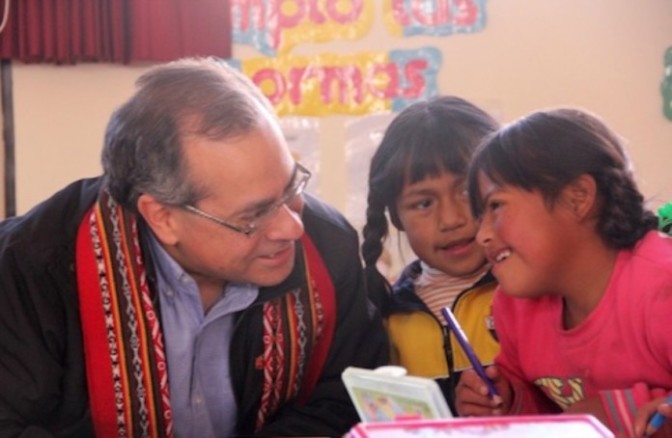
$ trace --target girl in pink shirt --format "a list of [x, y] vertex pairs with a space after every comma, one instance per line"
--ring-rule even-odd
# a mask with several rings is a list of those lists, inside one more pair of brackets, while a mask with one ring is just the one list
[[[469, 192], [473, 212], [481, 221], [477, 239], [484, 247], [499, 285], [493, 305], [495, 325], [501, 344], [501, 352], [488, 372], [501, 396], [490, 400], [484, 383], [472, 372], [464, 372], [457, 389], [457, 408], [460, 415], [489, 415], [555, 413], [590, 413], [602, 421], [619, 436], [643, 436], [647, 418], [672, 388], [672, 335], [669, 324], [672, 313], [672, 239], [656, 232], [657, 217], [644, 207], [644, 200], [637, 188], [621, 139], [593, 115], [572, 108], [536, 112], [491, 135], [476, 152], [469, 171]], [[671, 436], [672, 428], [668, 423], [654, 436]]]

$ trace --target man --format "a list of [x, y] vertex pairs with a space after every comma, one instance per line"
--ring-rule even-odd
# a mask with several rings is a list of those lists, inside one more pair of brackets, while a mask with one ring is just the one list
[[336, 211], [303, 192], [311, 174], [292, 157], [266, 99], [245, 77], [213, 59], [190, 59], [155, 67], [138, 79], [137, 93], [111, 116], [105, 138], [102, 178], [76, 181], [22, 217], [7, 219], [0, 227], [0, 436], [126, 436], [343, 435], [358, 419], [339, 377], [346, 366], [374, 367], [386, 362], [386, 338], [378, 317], [367, 302], [355, 231]]

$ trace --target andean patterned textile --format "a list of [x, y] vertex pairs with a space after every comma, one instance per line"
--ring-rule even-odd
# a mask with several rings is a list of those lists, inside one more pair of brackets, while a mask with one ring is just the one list
[[[91, 410], [96, 434], [102, 437], [170, 437], [173, 432], [166, 360], [156, 301], [148, 284], [144, 263], [148, 263], [141, 252], [137, 218], [123, 208], [104, 190], [99, 199], [85, 216], [79, 228], [77, 240], [77, 275]], [[263, 370], [263, 387], [255, 427], [258, 431], [284, 403], [295, 398], [302, 402], [306, 401], [318, 380], [326, 360], [334, 332], [335, 294], [329, 274], [317, 250], [308, 237], [304, 236], [301, 241], [307, 266], [305, 284], [309, 293], [303, 293], [301, 287], [263, 303], [263, 352], [257, 359], [255, 368]]]

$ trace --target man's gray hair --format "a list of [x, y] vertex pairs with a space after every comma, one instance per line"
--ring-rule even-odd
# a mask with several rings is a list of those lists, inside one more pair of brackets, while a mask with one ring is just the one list
[[185, 137], [193, 135], [216, 140], [224, 140], [245, 134], [258, 127], [262, 121], [275, 118], [272, 107], [260, 90], [246, 77], [222, 61], [214, 58], [189, 58], [154, 67], [140, 77], [136, 83], [137, 91], [130, 99], [113, 113], [107, 126], [102, 156], [105, 184], [113, 197], [127, 209], [137, 212], [137, 200], [141, 194], [146, 193], [167, 204], [178, 205], [195, 202], [204, 195], [189, 183], [182, 147]]

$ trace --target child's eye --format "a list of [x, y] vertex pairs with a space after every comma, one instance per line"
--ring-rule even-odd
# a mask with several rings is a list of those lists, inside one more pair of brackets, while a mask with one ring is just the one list
[[501, 207], [502, 205], [503, 204], [499, 201], [495, 200], [489, 200], [487, 204], [487, 209], [491, 211], [495, 211]]
[[423, 210], [427, 209], [432, 206], [433, 202], [431, 199], [427, 198], [428, 199], [423, 199], [415, 202], [411, 204], [411, 208], [415, 210]]

